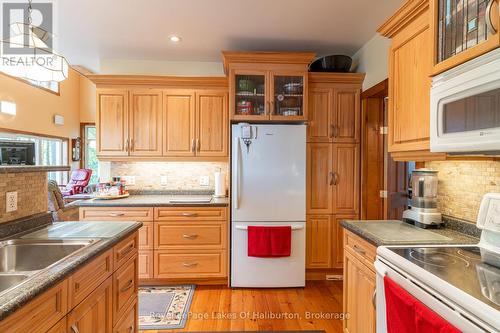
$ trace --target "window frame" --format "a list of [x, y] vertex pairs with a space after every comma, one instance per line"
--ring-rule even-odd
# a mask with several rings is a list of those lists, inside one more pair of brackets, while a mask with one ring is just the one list
[[96, 123], [94, 122], [81, 122], [80, 125], [81, 148], [81, 150], [80, 168], [86, 168], [87, 164], [87, 141], [86, 128], [89, 127], [96, 127]]

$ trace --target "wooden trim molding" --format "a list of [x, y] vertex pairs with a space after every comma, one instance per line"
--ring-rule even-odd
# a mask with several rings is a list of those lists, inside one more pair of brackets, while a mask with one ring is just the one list
[[391, 157], [396, 161], [418, 161], [416, 162], [425, 161], [442, 161], [446, 160], [446, 153], [432, 153], [429, 151], [406, 151], [402, 152], [390, 152]]
[[365, 73], [337, 73], [315, 72], [309, 72], [308, 76], [309, 80], [309, 83], [326, 83], [345, 84], [349, 83], [354, 84], [362, 84], [365, 77]]
[[86, 75], [90, 80], [96, 84], [97, 88], [100, 88], [108, 86], [145, 86], [153, 88], [162, 87], [191, 88], [221, 88], [228, 89], [228, 79], [225, 77], [190, 77], [168, 76], [133, 75], [101, 75], [95, 74], [93, 75]]
[[222, 51], [224, 70], [227, 76], [229, 69], [229, 63], [241, 63], [264, 64], [296, 64], [309, 65], [315, 58], [317, 54], [310, 52], [256, 52], [234, 51]]
[[399, 31], [405, 27], [408, 23], [412, 22], [415, 17], [419, 15], [429, 7], [429, 0], [407, 0], [400, 9], [383, 24], [377, 29], [378, 33], [385, 37], [391, 38]]
[[384, 97], [388, 96], [388, 79], [384, 79], [386, 80], [382, 81], [366, 90], [361, 94], [361, 99], [372, 98], [380, 97]]

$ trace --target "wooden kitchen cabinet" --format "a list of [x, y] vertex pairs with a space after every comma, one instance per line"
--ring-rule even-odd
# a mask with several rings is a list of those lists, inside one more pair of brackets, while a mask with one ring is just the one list
[[344, 266], [344, 313], [350, 313], [349, 319], [344, 320], [344, 332], [348, 333], [363, 332], [369, 333], [371, 332], [376, 333], [376, 327], [375, 322], [376, 316], [376, 312], [372, 301], [376, 286], [375, 277], [375, 273], [355, 258], [350, 252], [346, 250]]
[[359, 210], [360, 182], [359, 144], [340, 144], [312, 143], [307, 145], [307, 165], [306, 186], [307, 214], [358, 214]]
[[82, 302], [73, 309], [67, 316], [67, 332], [92, 333], [107, 333], [112, 331], [113, 323], [112, 305], [113, 299], [112, 294], [113, 286], [111, 277], [110, 277], [98, 287]]
[[97, 133], [97, 151], [98, 155], [115, 156], [128, 156], [129, 146], [129, 126], [128, 91], [123, 89], [103, 89], [97, 91], [96, 123]]
[[332, 134], [334, 143], [357, 143], [360, 139], [360, 124], [361, 126], [360, 115], [361, 111], [360, 106], [361, 102], [360, 97], [360, 89], [357, 87], [354, 88], [340, 87], [334, 89], [334, 111], [332, 115]]
[[308, 103], [308, 65], [316, 56], [312, 53], [286, 52], [223, 52], [224, 68], [226, 73], [229, 77], [230, 100], [229, 104], [231, 120], [236, 121], [307, 121]]
[[500, 13], [498, 7], [498, 0], [487, 0], [483, 1], [477, 0], [468, 1], [464, 0], [453, 1], [450, 3], [445, 0], [430, 0], [430, 30], [433, 41], [433, 67], [432, 74], [436, 75], [484, 54], [496, 48], [500, 47], [499, 19]]
[[164, 93], [164, 109], [163, 113], [164, 139], [164, 144], [163, 154], [166, 156], [195, 156], [196, 145], [195, 138], [195, 94], [194, 90], [169, 90]]
[[139, 250], [138, 257], [138, 278], [141, 279], [152, 279], [154, 275], [153, 274], [153, 265], [154, 259], [153, 250]]
[[129, 129], [130, 151], [130, 156], [161, 156], [162, 152], [162, 91], [150, 89], [148, 90], [131, 90], [129, 94], [130, 100], [129, 104], [130, 112], [130, 125]]
[[228, 155], [229, 120], [227, 78], [181, 78], [113, 76], [109, 78], [96, 75], [92, 77], [97, 86], [97, 114], [96, 118], [98, 157], [102, 160], [178, 160], [182, 158], [189, 160], [225, 160]]
[[332, 142], [333, 136], [333, 127], [332, 123], [333, 113], [333, 88], [311, 86], [309, 90], [309, 106], [308, 110], [309, 118], [309, 123], [307, 127], [307, 142]]
[[430, 28], [431, 19], [429, 8], [429, 0], [418, 0], [416, 1], [408, 1], [385, 23], [378, 30], [382, 35], [391, 39], [391, 46], [389, 52], [389, 90], [388, 113], [388, 149], [394, 159], [400, 161], [419, 161], [432, 160], [444, 158], [444, 154], [433, 154], [429, 153], [430, 145], [430, 99], [431, 77], [433, 64], [432, 57], [434, 40]]
[[196, 92], [196, 155], [202, 157], [223, 157], [228, 156], [228, 142], [229, 130], [228, 107], [228, 94], [224, 91], [209, 90], [205, 91], [201, 90]]
[[306, 223], [306, 269], [326, 268], [332, 268], [332, 253], [333, 245], [332, 215], [316, 215], [314, 216], [308, 216]]

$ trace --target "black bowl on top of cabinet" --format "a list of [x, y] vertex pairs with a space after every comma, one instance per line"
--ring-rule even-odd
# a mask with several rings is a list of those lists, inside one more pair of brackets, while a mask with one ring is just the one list
[[344, 55], [331, 55], [320, 58], [316, 60], [310, 65], [309, 70], [311, 72], [349, 72], [352, 64], [352, 58], [348, 56]]

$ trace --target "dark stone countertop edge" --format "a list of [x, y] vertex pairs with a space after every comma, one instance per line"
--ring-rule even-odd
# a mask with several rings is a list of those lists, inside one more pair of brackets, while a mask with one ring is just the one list
[[355, 221], [343, 220], [340, 222], [341, 226], [357, 235], [375, 246], [407, 245], [427, 245], [460, 244], [477, 244], [480, 240], [473, 236], [465, 234], [450, 228], [432, 229], [427, 229], [452, 239], [449, 241], [436, 240], [424, 241], [418, 241], [412, 242], [404, 240], [405, 241], [385, 241], [370, 233], [363, 230], [350, 222], [358, 222], [375, 223], [358, 220]]
[[136, 222], [135, 224], [125, 229], [111, 238], [102, 238], [100, 241], [79, 253], [64, 260], [60, 263], [45, 272], [41, 272], [35, 275], [25, 282], [12, 290], [0, 296], [0, 321], [4, 319], [41, 294], [65, 279], [72, 273], [81, 268], [86, 264], [100, 255], [137, 230], [142, 226], [142, 222]]
[[39, 172], [43, 172], [66, 171], [70, 171], [70, 166], [40, 166], [18, 165], [16, 166], [12, 165], [4, 166], [6, 165], [0, 165], [0, 174], [20, 173]]
[[84, 201], [77, 204], [80, 207], [227, 207], [230, 203], [120, 203], [113, 203], [109, 202], [97, 203], [86, 203]]

